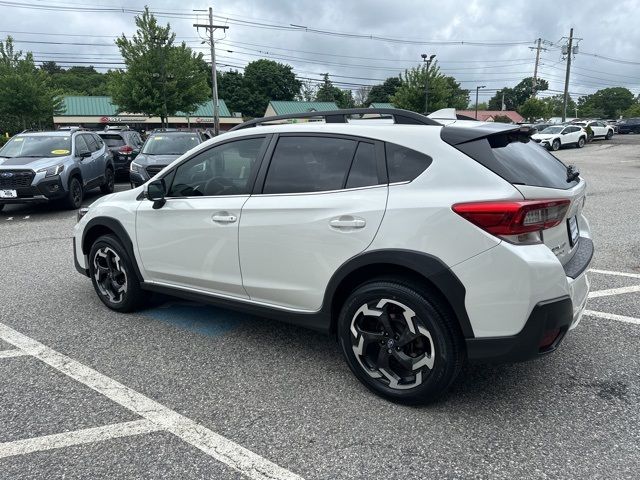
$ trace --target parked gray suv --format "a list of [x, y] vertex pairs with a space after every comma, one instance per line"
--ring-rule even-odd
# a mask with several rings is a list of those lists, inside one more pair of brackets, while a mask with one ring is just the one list
[[7, 204], [41, 203], [59, 200], [66, 208], [75, 209], [80, 208], [85, 191], [99, 187], [103, 193], [112, 193], [114, 189], [114, 167], [112, 155], [101, 138], [93, 132], [78, 129], [74, 130], [42, 132], [25, 132], [12, 137], [0, 150], [0, 211]]

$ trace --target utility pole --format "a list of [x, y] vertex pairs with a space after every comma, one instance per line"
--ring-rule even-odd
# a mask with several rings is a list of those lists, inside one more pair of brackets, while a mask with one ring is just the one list
[[572, 49], [573, 39], [573, 28], [571, 28], [568, 42], [567, 59], [566, 71], [564, 91], [563, 104], [562, 122], [566, 122], [566, 114], [568, 98], [568, 90], [570, 74], [571, 60], [572, 55], [573, 51]]
[[[533, 79], [532, 86], [532, 96], [535, 97], [537, 92], [537, 75], [540, 57], [541, 50], [547, 50], [541, 47], [542, 38], [538, 38], [537, 43], [537, 47], [535, 47], [536, 53], [536, 58], [535, 62]], [[530, 49], [534, 49], [531, 46]]]
[[426, 54], [420, 54], [423, 60], [426, 64], [425, 92], [425, 115], [428, 115], [428, 104], [429, 84], [428, 86], [429, 78], [429, 74], [430, 66], [433, 60], [437, 55], [433, 54], [429, 56]]
[[478, 117], [478, 99], [479, 89], [485, 88], [487, 86], [477, 86], [476, 89], [476, 93], [475, 112], [475, 118], [477, 121]]
[[213, 109], [214, 117], [214, 133], [216, 137], [220, 131], [219, 112], [219, 105], [217, 84], [216, 61], [215, 53], [214, 32], [217, 29], [222, 29], [223, 31], [229, 28], [228, 26], [216, 25], [213, 24], [213, 10], [210, 6], [208, 10], [209, 16], [209, 24], [194, 24], [193, 26], [197, 28], [203, 27], [208, 31], [211, 55], [212, 88]]

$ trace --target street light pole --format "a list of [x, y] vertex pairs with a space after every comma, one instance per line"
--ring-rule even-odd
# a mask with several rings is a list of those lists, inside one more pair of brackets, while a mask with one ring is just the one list
[[477, 86], [476, 88], [476, 92], [475, 111], [475, 118], [477, 121], [478, 117], [478, 101], [479, 89], [485, 88], [487, 86]]
[[437, 55], [433, 54], [429, 56], [426, 54], [420, 54], [423, 60], [426, 64], [425, 90], [425, 115], [428, 115], [428, 105], [429, 83], [429, 74], [430, 66], [433, 60]]

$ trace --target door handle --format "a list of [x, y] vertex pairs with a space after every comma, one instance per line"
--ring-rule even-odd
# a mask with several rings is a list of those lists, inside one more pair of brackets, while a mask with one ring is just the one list
[[212, 215], [212, 220], [217, 223], [233, 223], [237, 221], [237, 217], [234, 215], [229, 214], [225, 212], [221, 213], [220, 213]]
[[349, 216], [344, 216], [346, 217], [341, 217], [330, 220], [330, 226], [334, 228], [340, 229], [359, 228], [364, 228], [366, 224], [365, 220], [361, 218], [356, 218]]

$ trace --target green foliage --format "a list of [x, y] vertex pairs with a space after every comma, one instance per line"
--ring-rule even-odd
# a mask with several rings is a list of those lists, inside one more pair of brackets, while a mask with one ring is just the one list
[[333, 85], [333, 84], [329, 79], [329, 74], [324, 74], [323, 82], [316, 92], [315, 101], [326, 102], [335, 102], [339, 108], [352, 108], [356, 105], [351, 90], [343, 90]]
[[261, 59], [250, 63], [245, 67], [244, 74], [237, 71], [218, 73], [218, 89], [220, 98], [224, 99], [231, 112], [242, 112], [244, 117], [261, 117], [264, 113], [270, 100], [293, 100], [300, 95], [302, 84], [295, 76], [291, 66], [265, 59]]
[[141, 113], [151, 116], [160, 116], [163, 120], [179, 111], [190, 112], [210, 97], [207, 87], [207, 78], [202, 66], [203, 58], [201, 53], [195, 54], [186, 44], [174, 45], [175, 34], [171, 32], [170, 25], [160, 26], [146, 7], [144, 13], [135, 19], [137, 31], [130, 40], [124, 35], [115, 41], [127, 67], [127, 71], [119, 70], [109, 74], [109, 90], [116, 105], [123, 111]]
[[625, 118], [629, 118], [640, 117], [640, 102], [638, 102], [633, 105], [624, 112], [623, 115]]
[[626, 88], [622, 87], [613, 87], [599, 90], [593, 94], [578, 98], [578, 109], [580, 117], [592, 117], [613, 118], [617, 117], [630, 108], [636, 103], [633, 93]]
[[[488, 104], [489, 110], [502, 110], [502, 99], [504, 93], [504, 103], [506, 107], [506, 110], [517, 110], [526, 100], [532, 96], [533, 92], [533, 77], [527, 77], [520, 82], [513, 88], [506, 87], [500, 90], [489, 100]], [[548, 82], [543, 79], [537, 79], [536, 91], [543, 91], [548, 89]]]
[[542, 100], [533, 97], [528, 99], [519, 107], [518, 112], [526, 119], [530, 121], [534, 121], [541, 118], [545, 119], [549, 117], [549, 105]]
[[399, 77], [389, 77], [382, 84], [371, 87], [365, 105], [368, 106], [372, 103], [391, 103], [391, 97], [395, 95], [402, 82]]
[[508, 116], [504, 115], [496, 115], [494, 118], [494, 122], [503, 123], [513, 123], [513, 122]]
[[[477, 109], [480, 111], [484, 110], [488, 110], [488, 106], [486, 102], [479, 102], [477, 106]], [[475, 103], [471, 103], [469, 106], [469, 109], [471, 109], [475, 110], [476, 108], [476, 107]]]
[[108, 95], [108, 75], [97, 72], [93, 66], [77, 66], [66, 69], [62, 69], [53, 62], [46, 62], [40, 68], [48, 73], [53, 87], [67, 95], [74, 95], [97, 96]]
[[[563, 114], [563, 94], [559, 94], [549, 97], [543, 98], [542, 101], [546, 104], [548, 109], [547, 112], [548, 117], [561, 117]], [[567, 117], [574, 117], [576, 111], [577, 105], [575, 101], [569, 96], [567, 102]]]
[[58, 93], [50, 84], [47, 74], [36, 67], [31, 53], [24, 54], [20, 51], [15, 51], [11, 37], [7, 37], [5, 42], [0, 41], [0, 132], [7, 132], [14, 133], [25, 128], [49, 126], [51, 124], [53, 115], [61, 109], [61, 103]]
[[429, 85], [429, 111], [435, 111], [442, 108], [450, 108], [465, 109], [469, 102], [469, 91], [462, 89], [453, 77], [442, 75], [436, 61], [427, 71], [426, 63], [408, 70], [400, 76], [402, 83], [390, 100], [396, 107], [419, 112], [424, 112], [425, 100], [425, 89], [427, 78]]

